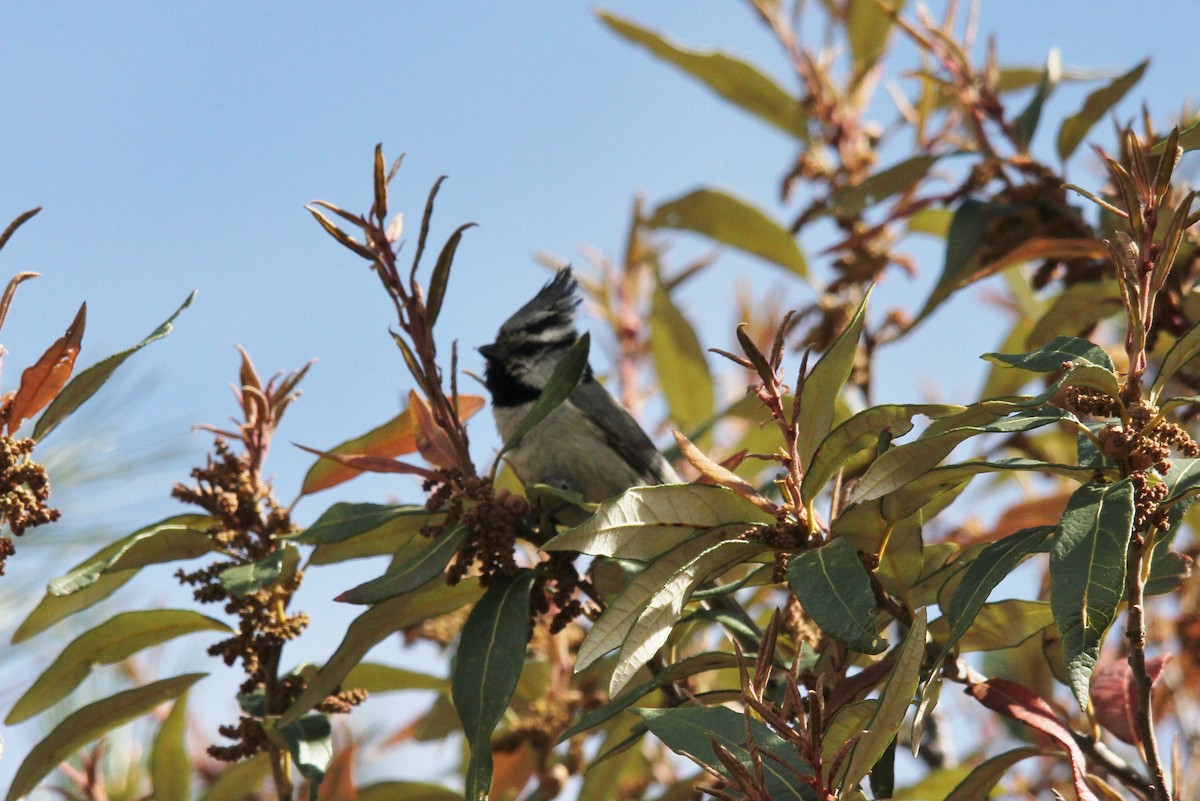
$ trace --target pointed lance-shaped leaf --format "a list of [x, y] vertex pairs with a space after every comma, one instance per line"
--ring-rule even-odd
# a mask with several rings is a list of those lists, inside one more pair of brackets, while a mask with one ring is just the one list
[[[1127, 660], [1118, 658], [1096, 672], [1090, 688], [1090, 694], [1098, 723], [1114, 736], [1130, 745], [1137, 745], [1139, 740], [1138, 720], [1140, 705], [1137, 689], [1137, 681]], [[1173, 654], [1168, 652], [1146, 660], [1146, 674], [1152, 685], [1157, 682]]]
[[808, 279], [807, 262], [794, 237], [785, 227], [754, 206], [726, 192], [714, 189], [702, 188], [664, 203], [655, 209], [647, 221], [649, 227], [658, 229], [665, 228], [690, 231], [706, 236], [715, 241], [738, 249], [783, 267], [803, 278]]
[[185, 690], [174, 703], [170, 712], [160, 725], [151, 747], [149, 770], [154, 801], [190, 801], [193, 769], [186, 742], [188, 717], [187, 712], [188, 694]]
[[35, 745], [16, 771], [5, 801], [16, 801], [29, 793], [54, 769], [85, 745], [110, 731], [151, 711], [163, 703], [176, 698], [206, 674], [192, 673], [160, 680], [147, 685], [122, 692], [87, 705], [62, 720], [48, 735]]
[[1057, 151], [1060, 159], [1066, 161], [1084, 139], [1093, 126], [1115, 106], [1141, 78], [1149, 64], [1149, 60], [1143, 60], [1132, 69], [1089, 94], [1080, 110], [1064, 120], [1059, 130], [1057, 140]]
[[[17, 287], [23, 282], [32, 278], [39, 277], [40, 273], [30, 272], [22, 272], [15, 275], [9, 282], [6, 287], [0, 300], [0, 327], [2, 327], [15, 294]], [[7, 237], [0, 237], [0, 247], [2, 247], [4, 238]], [[5, 234], [11, 233], [6, 231]]]
[[1061, 77], [1061, 62], [1058, 48], [1052, 48], [1049, 54], [1044, 72], [1034, 96], [1013, 124], [1013, 132], [1024, 150], [1028, 150], [1039, 122], [1043, 105], [1057, 85]]
[[1045, 756], [1049, 753], [1038, 748], [1028, 746], [1007, 751], [990, 758], [974, 766], [946, 797], [944, 801], [973, 801], [991, 797], [991, 792], [1010, 769], [1019, 762], [1032, 757]]
[[975, 280], [978, 266], [978, 253], [989, 227], [993, 221], [1010, 212], [1009, 207], [973, 198], [966, 198], [954, 212], [946, 236], [946, 249], [942, 271], [929, 297], [914, 321], [914, 326], [929, 315], [954, 292]]
[[39, 713], [68, 695], [87, 677], [95, 666], [115, 664], [143, 650], [181, 636], [204, 631], [230, 632], [229, 627], [222, 622], [190, 610], [157, 609], [121, 613], [81, 634], [72, 641], [39, 676], [15, 704], [5, 719], [5, 724], [14, 725]]
[[819, 444], [830, 431], [833, 425], [838, 397], [848, 378], [856, 360], [867, 307], [872, 292], [869, 288], [852, 318], [805, 378], [800, 396], [799, 433], [797, 448], [803, 467], [809, 467]]
[[1022, 685], [1005, 679], [990, 679], [968, 687], [968, 692], [985, 706], [1024, 724], [1054, 740], [1070, 758], [1074, 781], [1074, 787], [1079, 801], [1098, 801], [1086, 783], [1087, 765], [1086, 758], [1074, 738], [1071, 729], [1055, 712], [1047, 702]]
[[455, 708], [459, 715], [470, 751], [466, 774], [465, 798], [469, 801], [482, 801], [487, 798], [492, 778], [491, 734], [507, 708], [524, 664], [526, 647], [532, 632], [529, 602], [537, 571], [524, 570], [495, 583], [473, 609], [463, 627], [460, 645], [454, 662], [451, 692]]
[[285, 726], [299, 719], [338, 688], [348, 674], [374, 646], [393, 633], [421, 621], [459, 609], [475, 601], [479, 594], [477, 579], [465, 579], [452, 587], [440, 581], [438, 585], [425, 587], [421, 592], [403, 595], [372, 607], [357, 617], [347, 628], [341, 643], [315, 676], [310, 679], [306, 688], [280, 718], [277, 725]]
[[324, 512], [306, 529], [290, 537], [293, 541], [308, 544], [327, 544], [340, 542], [375, 530], [401, 517], [419, 517], [425, 522], [438, 516], [427, 511], [424, 506], [408, 505], [397, 506], [385, 504], [340, 502], [334, 504]]
[[373, 262], [377, 261], [376, 255], [370, 249], [347, 234], [331, 221], [322, 213], [311, 205], [304, 206], [314, 217], [326, 232], [330, 235], [340, 244], [366, 260]]
[[310, 713], [298, 720], [278, 730], [286, 744], [298, 771], [306, 780], [309, 790], [309, 801], [318, 801], [320, 788], [325, 775], [325, 771], [333, 757], [332, 728], [328, 717], [322, 713]]
[[838, 216], [849, 217], [859, 215], [869, 207], [877, 204], [907, 189], [925, 176], [940, 157], [932, 155], [918, 155], [896, 163], [866, 178], [859, 183], [840, 189], [829, 198], [830, 212]]
[[299, 563], [299, 550], [295, 545], [287, 544], [254, 562], [225, 569], [218, 576], [221, 584], [228, 593], [238, 598], [243, 598], [260, 590], [287, 581], [294, 575]]
[[426, 319], [428, 330], [432, 330], [441, 310], [450, 274], [451, 266], [459, 244], [465, 231], [477, 225], [473, 222], [460, 225], [449, 238], [440, 252], [430, 279], [430, 284], [426, 300]]
[[516, 446], [523, 437], [563, 403], [581, 380], [587, 368], [590, 343], [590, 332], [584, 332], [555, 366], [553, 373], [542, 390], [538, 399], [500, 451], [501, 455]]
[[373, 211], [377, 221], [386, 219], [388, 209], [387, 194], [388, 177], [386, 173], [385, 162], [381, 143], [377, 143], [374, 154], [373, 184], [374, 192], [374, 206]]
[[452, 469], [458, 466], [456, 451], [448, 433], [439, 425], [427, 400], [414, 390], [409, 391], [409, 409], [413, 414], [414, 430], [418, 452], [429, 462], [439, 468]]
[[336, 601], [354, 604], [375, 604], [417, 589], [436, 576], [441, 575], [470, 531], [466, 525], [459, 525], [433, 539], [410, 560], [392, 567], [384, 575], [361, 584], [337, 596]]
[[132, 355], [147, 345], [165, 337], [173, 330], [174, 322], [181, 312], [190, 306], [197, 293], [194, 289], [176, 311], [145, 338], [132, 347], [112, 355], [88, 367], [73, 378], [53, 399], [35, 425], [32, 437], [40, 441], [60, 423], [94, 395], [116, 370]]
[[693, 327], [677, 306], [662, 282], [658, 280], [652, 295], [649, 344], [662, 392], [665, 397], [671, 418], [683, 429], [693, 430], [714, 415], [713, 380], [706, 360], [706, 356]]
[[857, 75], [863, 75], [873, 67], [886, 50], [887, 41], [893, 28], [893, 19], [906, 4], [906, 0], [886, 0], [886, 2], [858, 3], [850, 3], [846, 11], [846, 32]]
[[1151, 387], [1151, 401], [1156, 401], [1168, 382], [1177, 375], [1179, 371], [1200, 353], [1200, 323], [1196, 323], [1176, 339], [1161, 362], [1158, 373]]
[[875, 599], [867, 572], [854, 549], [847, 540], [838, 538], [816, 549], [796, 554], [789, 560], [787, 583], [805, 610], [825, 633], [861, 653], [877, 654], [886, 649], [886, 641], [877, 635], [873, 614]]
[[264, 751], [246, 760], [228, 765], [212, 782], [197, 801], [246, 801], [247, 793], [260, 789], [266, 778], [271, 775], [272, 769], [271, 755]]
[[1124, 596], [1126, 573], [1126, 555], [1134, 519], [1134, 487], [1128, 478], [1114, 484], [1086, 484], [1073, 493], [1057, 527], [1050, 555], [1050, 602], [1061, 634], [1066, 666], [1072, 689], [1082, 708], [1087, 709], [1089, 683], [1102, 641]]
[[606, 11], [599, 11], [598, 16], [602, 22], [617, 34], [685, 72], [724, 99], [798, 139], [807, 140], [807, 122], [802, 105], [769, 77], [750, 64], [722, 52], [692, 50], [676, 45], [657, 33]]
[[[0, 250], [4, 247], [15, 232], [26, 222], [38, 214], [43, 208], [39, 206], [22, 213], [11, 222], [0, 235]], [[0, 322], [2, 322], [2, 315], [0, 315]], [[33, 274], [28, 274], [30, 278]]]
[[51, 402], [68, 381], [80, 348], [86, 322], [86, 303], [84, 303], [62, 337], [55, 341], [34, 364], [24, 371], [17, 391], [7, 406], [4, 423], [10, 435], [18, 429], [23, 420], [31, 417]]

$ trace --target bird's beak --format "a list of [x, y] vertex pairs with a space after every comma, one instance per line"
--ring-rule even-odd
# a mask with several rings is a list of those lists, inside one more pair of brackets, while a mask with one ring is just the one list
[[489, 360], [497, 358], [499, 355], [499, 348], [494, 344], [492, 344], [479, 346], [477, 349], [479, 353]]

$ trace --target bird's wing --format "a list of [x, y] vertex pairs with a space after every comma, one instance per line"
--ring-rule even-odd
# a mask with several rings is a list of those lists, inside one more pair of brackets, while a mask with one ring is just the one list
[[608, 445], [637, 470], [648, 484], [676, 483], [679, 478], [635, 419], [616, 399], [594, 380], [584, 380], [571, 392], [571, 399], [578, 408], [586, 409], [589, 417], [601, 430]]

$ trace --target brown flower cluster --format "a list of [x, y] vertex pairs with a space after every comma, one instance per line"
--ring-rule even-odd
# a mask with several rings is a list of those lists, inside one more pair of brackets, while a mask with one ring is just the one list
[[[279, 551], [281, 537], [295, 531], [287, 511], [276, 501], [270, 485], [261, 481], [249, 454], [235, 454], [224, 439], [218, 438], [213, 446], [217, 456], [191, 473], [196, 485], [177, 485], [171, 494], [178, 500], [201, 507], [217, 520], [207, 533], [228, 557], [191, 572], [180, 570], [175, 575], [182, 584], [194, 586], [193, 596], [201, 603], [223, 603], [226, 613], [238, 616], [238, 634], [210, 646], [208, 654], [221, 657], [228, 666], [240, 661], [247, 677], [239, 689], [245, 694], [267, 691], [267, 712], [281, 713], [305, 688], [305, 681], [294, 674], [277, 679], [283, 644], [299, 636], [309, 622], [306, 613], [287, 614], [287, 606], [303, 580], [303, 571], [282, 566], [280, 577], [252, 592], [233, 594], [220, 579], [229, 569], [258, 562]], [[243, 716], [235, 726], [221, 726], [219, 732], [236, 742], [228, 746], [211, 746], [209, 752], [213, 757], [232, 762], [259, 752], [266, 744], [266, 737], [257, 718]], [[364, 699], [366, 694], [355, 690], [330, 695], [322, 704], [331, 711], [346, 711]]]
[[[35, 444], [33, 439], [16, 439], [9, 437], [0, 437], [0, 520], [7, 523], [14, 536], [21, 536], [27, 528], [38, 526], [60, 519], [60, 512], [47, 504], [50, 493], [50, 484], [44, 467], [28, 458]], [[5, 560], [16, 551], [11, 539], [0, 537], [0, 575], [4, 574]]]
[[426, 482], [425, 488], [429, 495], [425, 507], [431, 511], [440, 510], [446, 513], [445, 521], [422, 530], [423, 535], [433, 537], [461, 525], [468, 529], [468, 533], [448, 571], [448, 583], [455, 584], [467, 575], [477, 562], [481, 585], [486, 588], [496, 579], [509, 576], [516, 572], [515, 543], [530, 509], [527, 500], [503, 490], [497, 492], [487, 480], [474, 476], [465, 477], [457, 471], [442, 469], [443, 482]]

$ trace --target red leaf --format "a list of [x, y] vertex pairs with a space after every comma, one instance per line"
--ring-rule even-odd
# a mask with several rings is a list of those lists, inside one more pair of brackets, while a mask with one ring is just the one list
[[[1138, 740], [1136, 720], [1139, 710], [1135, 677], [1127, 661], [1117, 660], [1094, 673], [1090, 693], [1096, 718], [1102, 727], [1124, 742], [1136, 745]], [[1146, 670], [1152, 684], [1157, 681], [1170, 658], [1171, 654], [1164, 654], [1146, 661]]]
[[36, 363], [23, 372], [19, 388], [7, 408], [6, 422], [7, 430], [10, 435], [18, 429], [22, 421], [31, 417], [47, 405], [64, 387], [71, 375], [74, 363], [79, 352], [86, 321], [86, 302], [80, 309], [65, 333], [49, 347]]
[[426, 468], [408, 464], [394, 459], [369, 455], [345, 454], [339, 454], [323, 451], [296, 443], [292, 443], [301, 449], [337, 463], [358, 472], [395, 473], [418, 475], [426, 479], [439, 480], [439, 476]]
[[1070, 758], [1076, 794], [1079, 801], [1099, 801], [1086, 784], [1086, 761], [1083, 753], [1073, 738], [1071, 729], [1046, 701], [1018, 683], [1002, 679], [993, 679], [971, 686], [968, 692], [985, 706], [1022, 723], [1048, 736], [1061, 746]]

